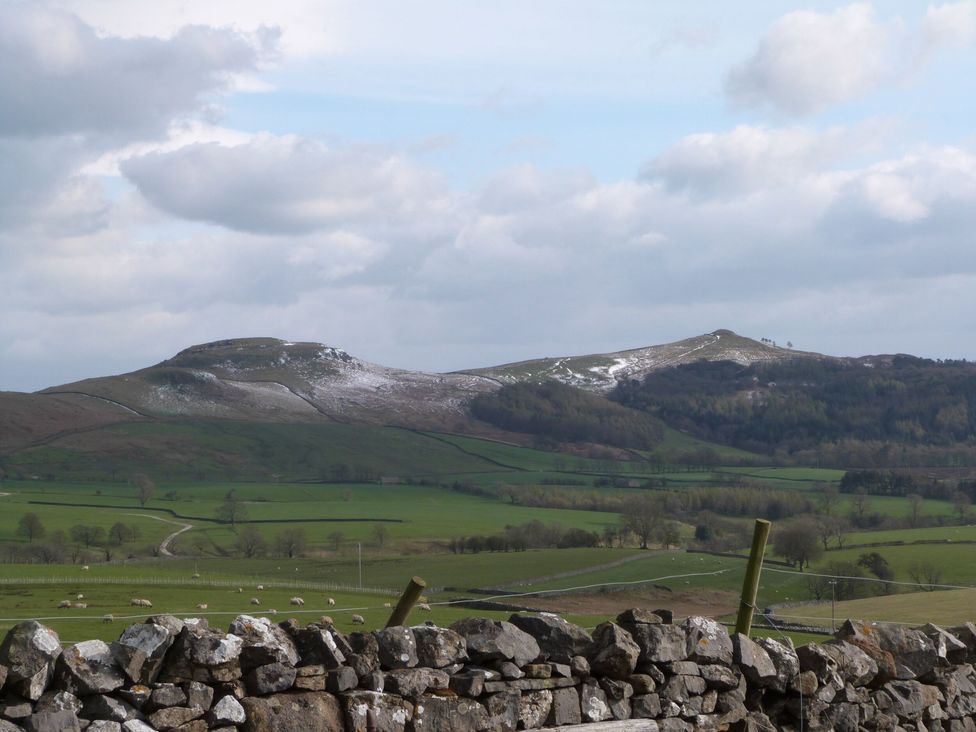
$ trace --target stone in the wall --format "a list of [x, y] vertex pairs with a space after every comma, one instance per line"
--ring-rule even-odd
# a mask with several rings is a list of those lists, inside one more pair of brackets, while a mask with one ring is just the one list
[[483, 693], [486, 675], [483, 671], [475, 670], [466, 670], [451, 676], [449, 686], [454, 692], [461, 696], [474, 698], [478, 697]]
[[581, 715], [584, 722], [598, 722], [607, 720], [612, 718], [612, 713], [605, 693], [596, 680], [588, 679], [581, 684], [580, 693]]
[[215, 692], [210, 686], [195, 681], [187, 683], [183, 689], [187, 699], [185, 705], [199, 708], [205, 711], [211, 708]]
[[55, 662], [61, 653], [60, 638], [56, 632], [34, 620], [22, 622], [16, 625], [8, 632], [0, 646], [0, 664], [7, 669], [7, 675], [5, 687], [14, 693], [32, 701], [38, 700], [44, 692], [54, 673]]
[[[345, 732], [373, 732], [375, 724], [375, 732], [402, 732], [407, 728], [407, 724], [412, 720], [414, 705], [403, 698], [390, 694], [358, 690], [347, 692], [341, 695], [346, 727]], [[371, 717], [374, 725], [369, 722]]]
[[737, 688], [739, 684], [739, 678], [731, 668], [717, 664], [705, 664], [699, 666], [699, 673], [705, 681], [708, 688], [720, 691], [726, 691]]
[[538, 644], [543, 658], [560, 663], [569, 663], [574, 655], [589, 656], [592, 640], [591, 636], [580, 626], [570, 623], [559, 616], [551, 613], [539, 613], [537, 614], [513, 614], [509, 621], [521, 630], [532, 636]]
[[578, 724], [582, 723], [580, 695], [575, 687], [552, 690], [552, 706], [546, 722], [547, 726], [556, 726]]
[[878, 670], [877, 664], [865, 651], [854, 645], [841, 640], [827, 642], [821, 645], [829, 657], [833, 659], [837, 672], [843, 681], [859, 686], [868, 685], [877, 676]]
[[142, 708], [147, 712], [152, 712], [162, 708], [168, 707], [185, 705], [187, 701], [186, 694], [183, 689], [174, 684], [163, 683], [158, 685], [152, 691], [148, 700]]
[[277, 662], [257, 667], [248, 672], [244, 679], [248, 691], [253, 695], [260, 696], [284, 692], [291, 688], [297, 676], [296, 668]]
[[125, 681], [121, 670], [115, 661], [108, 645], [101, 640], [89, 640], [69, 646], [62, 653], [55, 664], [55, 674], [56, 682], [60, 688], [80, 696], [101, 693], [108, 693], [122, 686]]
[[969, 653], [966, 644], [952, 633], [932, 623], [921, 626], [918, 630], [927, 636], [934, 644], [939, 658], [950, 664], [964, 664]]
[[687, 658], [700, 663], [719, 663], [728, 665], [732, 663], [733, 655], [733, 646], [727, 630], [723, 625], [712, 619], [699, 616], [690, 616], [680, 626], [685, 630], [687, 637]]
[[[301, 665], [322, 665], [329, 669], [338, 668], [347, 662], [347, 654], [343, 652], [338, 641], [338, 634], [313, 624], [297, 630], [292, 633], [292, 637], [296, 646]], [[344, 640], [343, 645], [349, 646]]]
[[593, 635], [593, 656], [591, 660], [591, 672], [597, 676], [604, 676], [615, 679], [625, 680], [634, 673], [641, 650], [628, 632], [616, 624], [609, 622], [604, 622], [595, 629]]
[[783, 694], [792, 683], [799, 672], [799, 661], [792, 643], [788, 637], [781, 641], [773, 638], [764, 637], [754, 640], [768, 655], [776, 668], [776, 678], [768, 681], [767, 686]]
[[520, 692], [516, 690], [507, 690], [488, 695], [483, 700], [489, 716], [489, 725], [488, 729], [492, 732], [513, 732], [518, 728]]
[[[910, 680], [924, 675], [933, 669], [939, 661], [934, 643], [921, 631], [893, 624], [851, 620], [847, 620], [834, 636], [858, 646], [874, 658], [879, 667], [879, 682], [887, 678], [902, 680]], [[878, 659], [869, 649], [871, 645], [875, 645], [883, 652], [891, 655], [894, 666], [890, 669], [885, 659]]]
[[655, 719], [661, 715], [661, 704], [659, 694], [651, 693], [634, 695], [631, 699], [632, 717], [639, 719]]
[[454, 623], [450, 627], [465, 639], [467, 651], [471, 660], [480, 661], [496, 659], [510, 660], [520, 667], [537, 659], [541, 653], [538, 643], [533, 637], [509, 622], [478, 618], [465, 618]]
[[416, 732], [446, 732], [450, 730], [477, 732], [491, 730], [489, 714], [484, 706], [474, 700], [458, 698], [448, 698], [426, 695], [417, 700], [411, 727]]
[[131, 625], [125, 629], [119, 639], [110, 645], [111, 652], [116, 661], [131, 682], [138, 684], [149, 684], [156, 680], [163, 664], [166, 653], [172, 645], [175, 637], [167, 627], [153, 623]]
[[412, 668], [408, 669], [395, 669], [385, 673], [384, 688], [386, 692], [396, 694], [411, 699], [417, 699], [429, 689], [444, 689], [449, 687], [449, 677], [441, 670], [426, 668]]
[[265, 697], [246, 697], [240, 701], [245, 713], [245, 720], [240, 729], [244, 732], [321, 732], [325, 730], [343, 730], [343, 716], [341, 706], [335, 696], [324, 692], [289, 692]]
[[99, 694], [85, 697], [83, 701], [83, 709], [79, 716], [88, 719], [105, 719], [122, 723], [140, 718], [141, 714], [136, 708], [126, 702], [111, 696]]
[[35, 712], [50, 711], [62, 711], [67, 710], [77, 713], [81, 711], [83, 705], [80, 699], [70, 692], [61, 690], [48, 690], [41, 697], [33, 707]]
[[67, 710], [34, 713], [24, 721], [24, 728], [26, 732], [81, 732], [79, 719], [73, 711]]
[[[618, 623], [629, 632], [641, 650], [639, 662], [661, 663], [684, 660], [688, 657], [687, 636], [684, 629], [679, 626], [661, 623], [658, 614], [630, 610], [618, 616]], [[652, 618], [656, 622], [646, 622]]]
[[203, 715], [203, 710], [198, 708], [184, 707], [167, 707], [156, 711], [149, 715], [147, 719], [148, 723], [153, 727], [159, 730], [171, 730], [177, 728], [197, 719]]
[[626, 720], [631, 718], [632, 711], [630, 699], [634, 694], [634, 690], [631, 684], [624, 681], [613, 679], [600, 679], [600, 685], [606, 694], [609, 706], [614, 719], [619, 720]]
[[263, 617], [259, 618], [248, 615], [240, 615], [231, 622], [228, 632], [241, 639], [240, 661], [243, 672], [259, 666], [276, 663], [294, 666], [299, 663], [299, 655], [294, 642], [285, 630]]
[[[332, 693], [336, 694], [356, 688], [359, 684], [359, 680], [358, 676], [354, 670], [347, 666], [329, 671], [325, 681], [326, 689]], [[381, 682], [379, 690], [383, 691], [383, 682]]]
[[394, 626], [374, 632], [378, 648], [378, 655], [381, 667], [388, 669], [408, 668], [417, 666], [418, 661], [416, 641], [412, 629], [405, 626]]
[[534, 729], [541, 728], [545, 723], [551, 710], [553, 702], [552, 690], [540, 690], [523, 692], [519, 704], [519, 728], [524, 729]]
[[465, 640], [453, 630], [431, 626], [422, 625], [413, 627], [412, 631], [415, 639], [418, 665], [430, 668], [444, 668], [468, 659]]
[[122, 725], [117, 722], [105, 720], [95, 720], [90, 723], [86, 729], [86, 732], [122, 732]]
[[732, 636], [733, 650], [733, 660], [750, 682], [764, 686], [774, 683], [777, 676], [777, 670], [765, 649], [753, 641], [747, 635], [736, 633]]
[[346, 661], [356, 672], [360, 679], [364, 678], [380, 669], [379, 650], [378, 642], [372, 633], [351, 633], [347, 638], [353, 652], [347, 656]]
[[244, 708], [236, 698], [228, 695], [223, 697], [212, 706], [207, 715], [207, 718], [212, 727], [216, 727], [228, 725], [239, 725], [244, 723], [246, 718]]

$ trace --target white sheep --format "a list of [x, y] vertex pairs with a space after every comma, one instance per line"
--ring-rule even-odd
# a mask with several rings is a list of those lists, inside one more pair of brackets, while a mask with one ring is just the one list
[[357, 625], [365, 625], [365, 620], [362, 615], [357, 614], [353, 614], [351, 618], [352, 624]]
[[71, 601], [67, 600], [63, 600], [58, 603], [57, 608], [59, 609], [63, 609], [70, 608], [72, 604]]
[[431, 610], [431, 606], [427, 603], [419, 603], [418, 606], [419, 609], [428, 612], [432, 611]]
[[238, 593], [242, 593], [243, 592], [243, 588], [242, 587], [238, 587], [237, 590]]
[[83, 571], [87, 571], [90, 569], [89, 565], [83, 565], [82, 568]]
[[258, 584], [256, 588], [259, 591], [263, 591], [265, 588], [263, 584]]
[[271, 615], [277, 615], [278, 613], [278, 611], [276, 609], [272, 608], [268, 610]]
[[384, 608], [391, 608], [392, 606], [393, 605], [389, 602], [382, 603]]
[[252, 597], [249, 601], [251, 605], [258, 605], [260, 604], [260, 600], [258, 598]]
[[198, 603], [196, 606], [197, 609], [203, 610], [207, 610], [208, 608], [208, 604], [206, 603]]
[[335, 599], [331, 597], [327, 598], [327, 600], [328, 606], [334, 606], [336, 603]]
[[76, 599], [79, 600], [84, 600], [85, 598], [85, 596], [84, 595], [79, 593], [79, 594], [76, 595]]
[[102, 622], [105, 623], [110, 623], [114, 622], [114, 616], [111, 614], [107, 614], [102, 617]]
[[81, 602], [77, 602], [73, 603], [72, 607], [76, 609], [86, 609], [87, 607], [87, 603]]
[[298, 606], [303, 606], [305, 603], [304, 599], [300, 597], [292, 597], [289, 601], [291, 605]]
[[194, 572], [191, 576], [192, 579], [200, 579], [201, 577], [200, 573], [196, 572]]
[[143, 598], [133, 598], [129, 601], [131, 606], [144, 607], [150, 608], [153, 607], [152, 603], [150, 600]]
[[334, 622], [332, 617], [327, 615], [322, 615], [319, 620], [319, 624], [322, 625], [333, 626]]

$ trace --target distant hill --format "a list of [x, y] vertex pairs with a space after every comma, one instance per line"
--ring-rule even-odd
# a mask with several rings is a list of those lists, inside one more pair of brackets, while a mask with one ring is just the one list
[[583, 389], [601, 392], [608, 392], [620, 381], [643, 378], [647, 374], [662, 369], [700, 361], [729, 361], [743, 365], [756, 363], [778, 362], [799, 358], [825, 359], [829, 357], [816, 353], [797, 351], [768, 342], [756, 341], [725, 329], [675, 342], [610, 353], [579, 356], [550, 357], [461, 372], [490, 378], [505, 383], [556, 381]]

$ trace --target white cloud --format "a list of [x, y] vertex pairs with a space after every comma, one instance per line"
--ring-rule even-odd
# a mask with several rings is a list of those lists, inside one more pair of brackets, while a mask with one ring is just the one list
[[922, 43], [925, 51], [931, 51], [946, 45], [966, 45], [976, 42], [976, 3], [969, 0], [929, 7], [922, 25]]
[[726, 88], [735, 101], [750, 105], [769, 105], [790, 115], [804, 115], [819, 111], [833, 104], [854, 98], [872, 89], [890, 73], [892, 46], [892, 29], [877, 20], [871, 5], [860, 3], [841, 8], [829, 14], [806, 11], [792, 12], [775, 21], [760, 41], [754, 55], [730, 72]]
[[447, 205], [439, 176], [420, 168], [404, 158], [366, 149], [332, 149], [307, 138], [260, 135], [243, 144], [227, 146], [216, 143], [194, 144], [168, 152], [160, 151], [123, 160], [121, 170], [146, 198], [161, 209], [182, 218], [213, 223], [245, 232], [301, 234], [355, 222], [392, 222], [407, 216], [435, 215]]

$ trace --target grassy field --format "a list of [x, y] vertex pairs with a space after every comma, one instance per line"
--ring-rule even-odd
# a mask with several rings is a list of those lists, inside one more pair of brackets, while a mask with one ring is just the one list
[[[835, 603], [834, 614], [838, 626], [845, 618], [904, 623], [914, 626], [919, 626], [929, 622], [945, 626], [950, 626], [973, 620], [976, 616], [976, 589], [933, 592], [910, 593], [839, 602]], [[829, 628], [831, 620], [831, 604], [826, 602], [776, 610], [776, 617]]]

